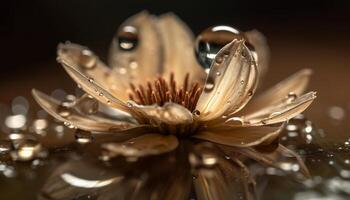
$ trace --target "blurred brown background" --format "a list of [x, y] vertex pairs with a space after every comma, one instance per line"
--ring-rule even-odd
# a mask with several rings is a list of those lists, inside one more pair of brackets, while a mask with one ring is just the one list
[[[74, 84], [55, 61], [55, 52], [57, 44], [67, 40], [88, 46], [97, 53], [105, 60], [109, 43], [117, 27], [129, 16], [145, 9], [156, 14], [172, 11], [181, 17], [191, 27], [195, 34], [211, 25], [224, 24], [231, 25], [242, 30], [257, 29], [265, 34], [271, 47], [272, 57], [270, 70], [267, 78], [264, 83], [264, 87], [270, 86], [299, 69], [307, 67], [314, 70], [313, 78], [309, 89], [318, 91], [318, 98], [313, 106], [307, 112], [307, 116], [330, 135], [342, 139], [350, 137], [349, 128], [350, 102], [349, 98], [350, 46], [350, 7], [348, 1], [303, 1], [299, 0], [274, 2], [252, 1], [224, 1], [220, 0], [206, 1], [173, 1], [127, 0], [123, 1], [55, 0], [34, 0], [32, 1], [19, 1], [7, 2], [1, 7], [0, 40], [0, 61], [0, 103], [9, 104], [14, 97], [21, 95], [30, 98], [30, 90], [35, 87], [48, 93], [58, 88], [62, 88], [68, 91], [73, 91]], [[335, 106], [343, 117], [335, 119], [330, 116], [329, 112]]]

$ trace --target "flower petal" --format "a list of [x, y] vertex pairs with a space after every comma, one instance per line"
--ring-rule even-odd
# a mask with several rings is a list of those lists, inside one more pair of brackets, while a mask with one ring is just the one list
[[63, 109], [60, 102], [41, 92], [37, 90], [33, 89], [32, 93], [35, 99], [40, 106], [51, 115], [57, 119], [65, 123], [83, 130], [90, 131], [108, 131], [113, 129], [118, 130], [125, 129], [137, 126], [137, 125], [128, 122], [116, 121], [109, 120], [101, 117], [95, 116], [88, 116], [83, 114], [74, 108], [64, 107]]
[[196, 199], [201, 200], [232, 199], [243, 199], [250, 200], [255, 199], [255, 181], [251, 177], [248, 168], [239, 160], [235, 158], [227, 160], [222, 152], [219, 153], [218, 151], [206, 149], [201, 148], [200, 152], [208, 157], [215, 158], [216, 162], [213, 166], [209, 167], [202, 167], [196, 170], [197, 173], [194, 180], [194, 186], [196, 197]]
[[240, 109], [250, 98], [254, 92], [256, 84], [254, 80], [250, 80], [252, 72], [256, 73], [256, 67], [254, 59], [251, 53], [244, 43], [244, 40], [239, 41], [235, 40], [222, 48], [217, 54], [209, 72], [204, 88], [203, 92], [200, 97], [196, 108], [200, 113], [199, 119], [202, 121], [207, 121], [215, 119], [222, 116], [227, 111]]
[[253, 45], [256, 55], [253, 54], [257, 63], [259, 73], [259, 77], [261, 81], [261, 78], [265, 75], [268, 70], [269, 64], [270, 54], [270, 50], [266, 40], [265, 36], [257, 30], [252, 30], [244, 33], [244, 34], [247, 39], [249, 43]]
[[155, 105], [147, 106], [138, 105], [138, 104], [132, 102], [128, 102], [132, 105], [131, 107], [142, 115], [156, 125], [160, 125], [162, 123], [172, 125], [189, 124], [193, 122], [193, 117], [191, 112], [182, 106], [178, 104], [174, 103], [167, 103], [162, 106]]
[[216, 143], [236, 147], [244, 147], [255, 146], [260, 144], [269, 142], [273, 141], [277, 137], [278, 137], [280, 132], [283, 128], [283, 125], [276, 125], [272, 126], [248, 127], [239, 127], [235, 128], [229, 127], [216, 128], [205, 130], [193, 135], [194, 138], [205, 140]]
[[122, 101], [114, 96], [106, 90], [106, 89], [93, 79], [89, 77], [79, 70], [79, 68], [72, 63], [63, 59], [59, 59], [58, 61], [62, 64], [64, 68], [76, 83], [77, 82], [80, 87], [86, 92], [102, 103], [108, 105], [126, 112], [130, 112], [130, 110], [126, 104]]
[[175, 150], [178, 145], [178, 141], [176, 137], [172, 135], [164, 136], [164, 135], [149, 133], [151, 134], [146, 134], [126, 141], [121, 143], [107, 143], [102, 145], [103, 149], [107, 150], [106, 156], [107, 155], [111, 158], [119, 155], [131, 157], [139, 157], [153, 155], [157, 155], [169, 152]]
[[192, 81], [196, 81], [200, 83], [204, 82], [206, 75], [205, 71], [202, 68], [198, 63], [195, 56], [193, 48], [194, 46], [194, 39], [193, 35], [191, 31], [184, 22], [175, 15], [171, 13], [161, 15], [158, 19], [158, 25], [161, 35], [162, 45], [163, 43], [164, 58], [163, 71], [164, 77], [168, 78], [172, 72], [175, 74], [174, 78], [177, 83], [182, 84], [184, 80], [187, 73], [189, 73]]
[[283, 170], [283, 164], [281, 163], [285, 162], [294, 164], [298, 164], [300, 172], [306, 177], [310, 177], [310, 174], [301, 157], [291, 150], [283, 146], [284, 145], [279, 144], [277, 148], [273, 151], [272, 152], [268, 151], [267, 152], [263, 151], [260, 151], [254, 148], [249, 147], [247, 148], [236, 148], [221, 146], [225, 153], [229, 155], [236, 155], [236, 153], [239, 153], [248, 157], [249, 158], [253, 159], [268, 167], [274, 167]]
[[[136, 15], [131, 17], [124, 22], [118, 30], [111, 44], [109, 56], [109, 64], [118, 72], [122, 74], [122, 76], [127, 77], [129, 81], [135, 84], [141, 84], [146, 82], [148, 78], [151, 80], [161, 73], [162, 61], [162, 50], [160, 36], [156, 23], [156, 18], [144, 11]], [[136, 38], [137, 42], [136, 47], [130, 50], [125, 50], [120, 46], [123, 41], [121, 41], [126, 33], [136, 34]]]
[[298, 96], [302, 95], [308, 84], [310, 77], [313, 71], [309, 69], [303, 69], [269, 89], [261, 94], [261, 95], [257, 97], [252, 99], [242, 111], [240, 114], [243, 115], [249, 114], [256, 111], [275, 104], [280, 102], [283, 99], [290, 93], [294, 93]]
[[252, 113], [248, 115], [243, 116], [244, 124], [252, 125], [256, 126], [257, 125], [262, 125], [278, 123], [286, 121], [294, 117], [304, 111], [313, 101], [316, 97], [316, 92], [310, 92], [308, 93], [290, 100], [288, 99], [281, 103], [267, 107]]
[[124, 101], [128, 99], [127, 95], [125, 91], [129, 86], [129, 83], [122, 74], [116, 72], [107, 67], [95, 54], [86, 47], [75, 44], [70, 43], [66, 42], [68, 43], [58, 45], [57, 55], [60, 62], [65, 61], [65, 63], [71, 63], [70, 67], [76, 67], [76, 70], [80, 72], [86, 76], [96, 81], [111, 94]]

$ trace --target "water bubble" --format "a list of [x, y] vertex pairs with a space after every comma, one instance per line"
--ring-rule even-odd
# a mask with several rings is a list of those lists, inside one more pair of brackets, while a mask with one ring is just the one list
[[[195, 50], [196, 56], [198, 61], [204, 69], [209, 69], [214, 59], [221, 48], [235, 39], [240, 40], [244, 38], [243, 34], [238, 30], [232, 27], [220, 25], [218, 26], [209, 27], [201, 33], [199, 35], [196, 39], [195, 46]], [[222, 58], [219, 58], [220, 59], [215, 61], [218, 63], [222, 63]], [[225, 57], [230, 54], [230, 52], [224, 52]]]
[[225, 121], [225, 123], [229, 123], [231, 125], [236, 126], [240, 126], [244, 124], [244, 120], [240, 117], [232, 117]]
[[138, 44], [138, 32], [136, 27], [132, 26], [124, 26], [118, 32], [116, 36], [118, 46], [120, 50], [126, 51], [130, 51], [136, 48]]
[[97, 62], [97, 59], [90, 50], [86, 49], [85, 49], [81, 51], [80, 58], [80, 64], [87, 69], [91, 69], [95, 67]]
[[290, 103], [294, 101], [297, 97], [297, 94], [293, 92], [289, 92], [287, 96], [287, 102]]
[[27, 140], [22, 141], [17, 148], [17, 150], [12, 156], [14, 160], [18, 160], [23, 161], [31, 160], [42, 150], [42, 146], [41, 145], [38, 141], [30, 139], [25, 139]]
[[94, 114], [98, 112], [99, 106], [98, 101], [92, 97], [88, 96], [87, 97], [81, 98], [77, 102], [75, 107], [81, 111], [82, 112], [89, 115]]
[[57, 109], [57, 111], [60, 116], [65, 118], [70, 116], [71, 114], [70, 110], [66, 107], [61, 105], [61, 107], [60, 105]]
[[91, 142], [93, 138], [90, 132], [78, 129], [75, 134], [76, 141], [81, 144], [86, 144]]
[[210, 91], [214, 88], [214, 84], [213, 83], [209, 83], [209, 82], [205, 84], [205, 89], [206, 91]]
[[64, 125], [69, 128], [71, 129], [75, 129], [76, 127], [71, 123], [67, 121], [63, 123], [65, 124]]

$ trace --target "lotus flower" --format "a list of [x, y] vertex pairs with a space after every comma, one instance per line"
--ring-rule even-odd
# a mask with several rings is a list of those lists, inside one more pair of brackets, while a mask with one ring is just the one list
[[[104, 156], [109, 159], [121, 157], [139, 159], [170, 155], [181, 153], [184, 169], [173, 169], [168, 162], [160, 162], [158, 167], [171, 168], [175, 174], [168, 177], [175, 183], [167, 188], [170, 193], [161, 192], [160, 199], [187, 199], [190, 192], [192, 179], [187, 177], [191, 169], [196, 169], [196, 179], [193, 183], [198, 199], [233, 199], [234, 191], [242, 189], [241, 197], [248, 199], [253, 198], [254, 181], [244, 163], [245, 157], [279, 168], [275, 161], [284, 156], [291, 157], [299, 164], [301, 173], [310, 176], [300, 156], [278, 143], [279, 134], [287, 121], [304, 111], [316, 98], [315, 91], [303, 94], [312, 71], [305, 69], [300, 71], [254, 98], [261, 71], [266, 71], [266, 45], [261, 39], [257, 41], [250, 37], [252, 32], [244, 33], [245, 38], [235, 39], [224, 46], [216, 55], [208, 72], [198, 63], [194, 54], [194, 38], [185, 24], [172, 14], [165, 14], [158, 17], [143, 12], [128, 19], [119, 29], [111, 45], [108, 68], [89, 48], [68, 42], [58, 46], [58, 61], [71, 77], [86, 94], [71, 102], [60, 102], [37, 90], [33, 90], [33, 96], [43, 109], [70, 127], [90, 132], [99, 146], [103, 149]], [[213, 170], [210, 174], [200, 166], [210, 166]], [[256, 52], [247, 47], [248, 41], [255, 47]]]

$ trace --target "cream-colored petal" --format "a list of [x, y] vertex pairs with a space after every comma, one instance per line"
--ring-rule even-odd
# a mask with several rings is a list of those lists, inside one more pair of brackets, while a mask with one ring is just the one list
[[235, 128], [224, 126], [220, 128], [216, 128], [205, 130], [193, 135], [194, 138], [205, 140], [216, 143], [236, 147], [244, 147], [255, 146], [260, 144], [267, 143], [272, 141], [279, 136], [280, 131], [283, 129], [283, 125], [278, 124], [280, 125], [268, 126], [244, 127], [237, 127]]
[[247, 39], [249, 43], [253, 45], [255, 52], [253, 52], [254, 57], [257, 63], [259, 74], [260, 81], [262, 79], [268, 70], [270, 57], [270, 50], [268, 44], [264, 35], [258, 31], [256, 30], [252, 30], [244, 33], [244, 34]]
[[[204, 158], [204, 166], [198, 168], [195, 172], [195, 178], [193, 182], [196, 195], [196, 199], [201, 200], [233, 199], [240, 199], [251, 200], [255, 199], [255, 181], [251, 177], [248, 169], [241, 161], [236, 158], [226, 159], [224, 154], [220, 151], [220, 152], [212, 147], [211, 149], [207, 148], [202, 148], [196, 153], [200, 156]], [[197, 146], [194, 148], [198, 150]], [[211, 165], [206, 167], [210, 163]]]
[[110, 93], [99, 83], [95, 80], [81, 72], [78, 67], [68, 61], [59, 59], [58, 61], [62, 64], [64, 68], [67, 72], [78, 85], [86, 92], [93, 97], [98, 100], [102, 103], [115, 108], [122, 110], [126, 112], [129, 112], [130, 110], [126, 104], [122, 101], [114, 96]]
[[110, 157], [115, 157], [119, 155], [131, 157], [139, 157], [153, 155], [157, 155], [169, 152], [175, 150], [178, 145], [178, 141], [176, 137], [172, 135], [167, 136], [153, 133], [149, 133], [126, 141], [121, 143], [107, 143], [102, 145], [103, 149], [107, 150], [106, 154]]
[[313, 101], [316, 97], [316, 92], [310, 92], [299, 97], [292, 97], [292, 99], [286, 99], [282, 102], [278, 104], [267, 107], [252, 113], [248, 115], [243, 116], [244, 124], [252, 125], [254, 126], [258, 125], [262, 125], [278, 123], [286, 121], [294, 117], [304, 111]]
[[[157, 75], [161, 73], [162, 61], [162, 51], [160, 35], [156, 23], [156, 18], [145, 11], [143, 11], [127, 19], [119, 28], [111, 44], [109, 56], [109, 63], [114, 69], [116, 71], [126, 77], [135, 84], [144, 84], [148, 79], [153, 80]], [[120, 46], [118, 38], [122, 33], [135, 31], [137, 38], [137, 46], [131, 50], [123, 50]]]
[[100, 84], [104, 88], [113, 95], [122, 100], [126, 101], [128, 97], [125, 91], [129, 86], [129, 83], [123, 75], [115, 72], [109, 68], [90, 50], [86, 47], [76, 44], [68, 43], [63, 44], [59, 44], [57, 52], [58, 59], [72, 64], [71, 67], [76, 67], [76, 70], [79, 71], [86, 76], [94, 80]]
[[165, 78], [168, 78], [173, 71], [174, 77], [176, 82], [181, 85], [185, 79], [186, 73], [189, 73], [191, 78], [190, 80], [194, 82], [196, 81], [200, 83], [204, 82], [206, 74], [202, 67], [198, 63], [195, 56], [194, 49], [194, 39], [193, 35], [191, 31], [184, 22], [175, 15], [171, 13], [161, 15], [158, 19], [158, 23], [159, 30], [161, 34], [161, 39], [163, 47], [164, 58], [163, 69], [163, 74]]
[[145, 117], [143, 118], [149, 119], [151, 123], [155, 125], [159, 125], [163, 123], [171, 125], [174, 125], [189, 124], [193, 122], [193, 117], [191, 112], [184, 107], [178, 104], [174, 103], [167, 103], [162, 106], [154, 105], [147, 106], [139, 105], [133, 102], [128, 102], [131, 104], [131, 108], [140, 113]]
[[302, 95], [308, 84], [310, 77], [313, 71], [309, 69], [303, 69], [284, 80], [266, 91], [257, 97], [253, 98], [240, 113], [240, 115], [245, 115], [270, 106], [280, 102], [282, 99], [286, 98], [289, 93], [293, 93], [298, 96]]
[[247, 148], [231, 148], [233, 147], [220, 146], [224, 151], [226, 154], [234, 156], [238, 153], [242, 154], [251, 159], [253, 159], [268, 167], [274, 167], [279, 169], [284, 170], [283, 167], [283, 163], [298, 164], [299, 168], [299, 171], [306, 177], [310, 177], [310, 174], [301, 157], [291, 150], [287, 148], [280, 144], [279, 144], [277, 148], [273, 151], [260, 151], [254, 148], [249, 147]]
[[95, 116], [89, 116], [79, 111], [74, 108], [64, 107], [61, 106], [60, 102], [41, 92], [34, 89], [33, 88], [32, 93], [34, 98], [41, 107], [51, 115], [55, 118], [61, 121], [66, 123], [67, 125], [88, 131], [101, 131], [120, 130], [130, 128], [137, 126], [138, 125], [127, 122], [119, 121], [114, 121], [106, 119], [101, 117]]
[[[244, 40], [239, 41], [235, 40], [222, 48], [217, 54], [211, 67], [202, 93], [200, 97], [196, 108], [200, 113], [199, 120], [204, 121], [209, 121], [220, 117], [227, 111], [240, 109], [250, 98], [254, 92], [256, 84], [255, 83], [255, 76], [251, 76], [252, 72], [256, 74], [256, 67], [254, 59], [251, 53], [244, 43]], [[250, 78], [254, 78], [254, 80], [250, 80]]]

